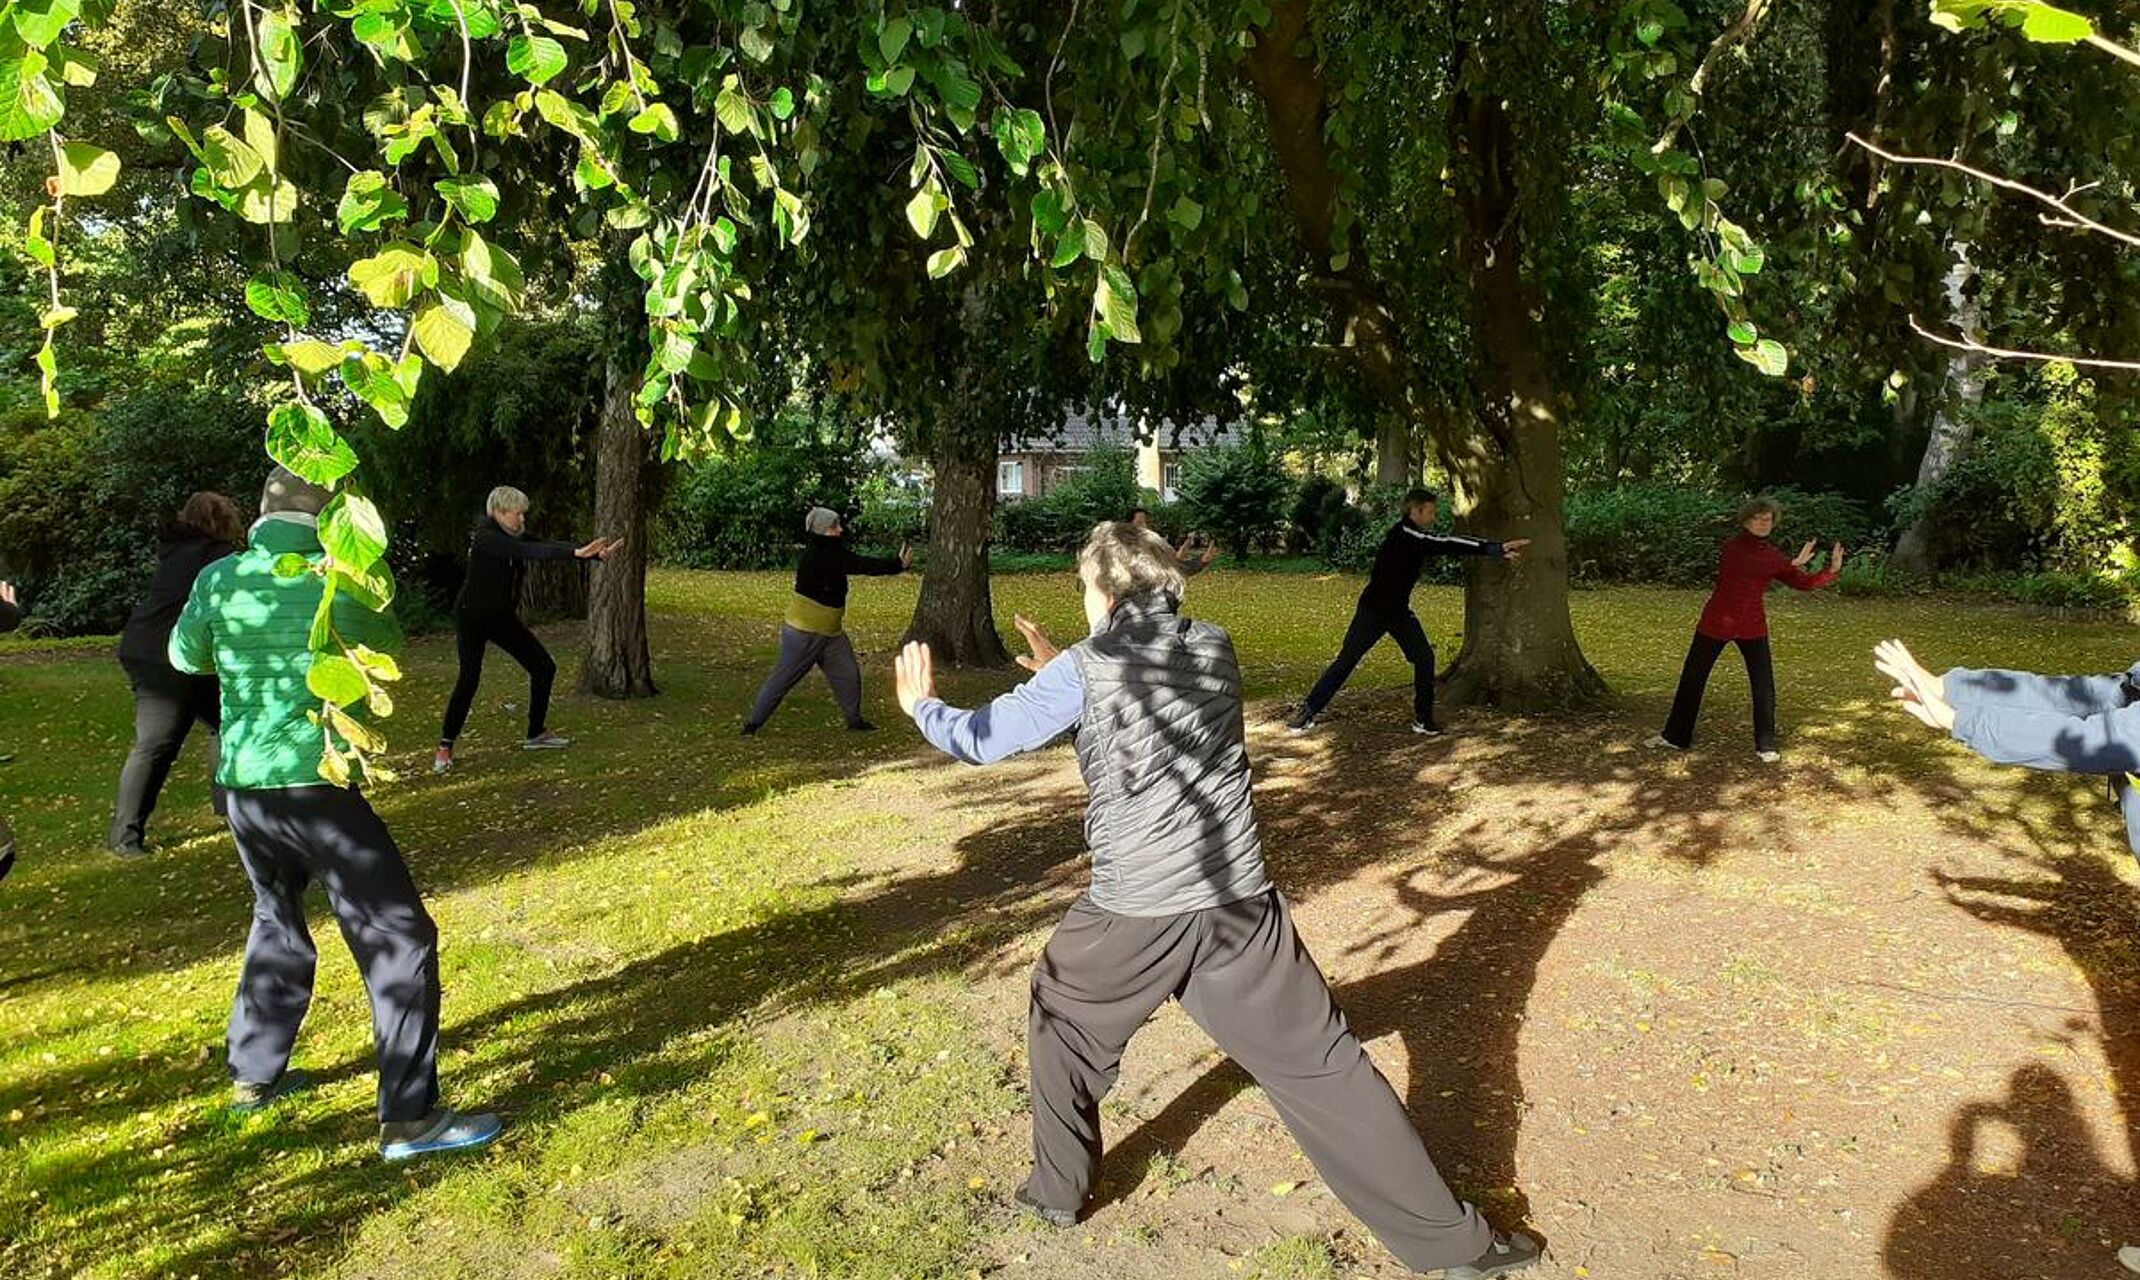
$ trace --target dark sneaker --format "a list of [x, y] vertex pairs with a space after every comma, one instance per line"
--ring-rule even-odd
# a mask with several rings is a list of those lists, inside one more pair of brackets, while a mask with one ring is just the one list
[[301, 1069], [286, 1070], [272, 1083], [262, 1084], [239, 1081], [233, 1083], [229, 1111], [244, 1114], [260, 1111], [282, 1098], [310, 1087], [313, 1082], [309, 1074]]
[[480, 1148], [494, 1142], [502, 1132], [502, 1122], [496, 1115], [485, 1113], [463, 1114], [441, 1106], [423, 1121], [381, 1124], [381, 1154], [388, 1162], [399, 1162], [425, 1155]]
[[571, 744], [573, 739], [547, 729], [540, 733], [523, 741], [523, 750], [552, 750], [568, 748]]
[[1671, 750], [1684, 752], [1689, 749], [1669, 739], [1660, 733], [1653, 736], [1644, 743], [1645, 748], [1655, 750]]
[[1410, 725], [1413, 733], [1430, 738], [1437, 738], [1443, 735], [1444, 731], [1439, 725], [1416, 721]]
[[762, 729], [762, 724], [746, 722], [741, 727], [740, 736], [747, 738], [753, 737]]
[[866, 719], [862, 719], [848, 723], [847, 727], [851, 732], [864, 733], [877, 731], [878, 726]]
[[1025, 1187], [1021, 1185], [1014, 1194], [1014, 1201], [1030, 1214], [1051, 1226], [1059, 1228], [1069, 1228], [1076, 1225], [1077, 1217], [1075, 1211], [1053, 1208], [1043, 1205], [1029, 1195]]
[[1497, 1234], [1486, 1252], [1470, 1263], [1449, 1268], [1444, 1271], [1445, 1280], [1479, 1280], [1508, 1275], [1533, 1267], [1541, 1260], [1543, 1249], [1538, 1241], [1520, 1231], [1504, 1235]]
[[146, 856], [149, 851], [142, 842], [133, 840], [121, 840], [110, 843], [107, 847], [112, 856], [127, 860], [139, 859]]
[[1317, 726], [1317, 715], [1302, 710], [1287, 725], [1287, 731], [1293, 735], [1302, 735], [1311, 731]]

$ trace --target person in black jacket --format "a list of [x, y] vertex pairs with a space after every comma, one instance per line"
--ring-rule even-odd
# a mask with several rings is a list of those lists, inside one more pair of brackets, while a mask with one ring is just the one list
[[898, 557], [866, 557], [846, 548], [839, 514], [827, 508], [813, 508], [805, 518], [806, 545], [796, 573], [795, 590], [781, 627], [779, 656], [742, 728], [743, 737], [756, 734], [786, 696], [813, 667], [823, 670], [851, 731], [866, 732], [876, 727], [863, 716], [861, 674], [851, 641], [844, 633], [843, 622], [849, 575], [887, 576], [902, 573], [911, 563], [911, 550], [903, 545]]
[[[191, 676], [173, 669], [166, 654], [170, 633], [201, 569], [235, 551], [245, 535], [237, 504], [218, 492], [194, 493], [160, 537], [160, 565], [125, 622], [116, 655], [133, 689], [135, 704], [135, 741], [121, 772], [107, 846], [113, 854], [130, 859], [145, 854], [146, 827], [169, 772], [196, 721], [214, 735], [220, 727], [219, 685], [215, 676]], [[217, 814], [224, 812], [220, 788], [214, 791]]]
[[1428, 555], [1492, 556], [1514, 561], [1531, 541], [1517, 538], [1503, 542], [1431, 532], [1438, 513], [1438, 497], [1430, 490], [1414, 487], [1405, 498], [1405, 513], [1384, 538], [1337, 656], [1301, 705], [1288, 728], [1296, 734], [1312, 730], [1320, 713], [1338, 693], [1360, 661], [1385, 634], [1393, 637], [1414, 669], [1414, 732], [1433, 738], [1442, 734], [1434, 712], [1435, 652], [1409, 602]]
[[433, 771], [441, 774], [453, 766], [453, 746], [463, 727], [481, 679], [486, 646], [496, 643], [530, 675], [530, 692], [524, 750], [559, 749], [570, 746], [570, 739], [547, 728], [547, 713], [556, 667], [546, 648], [518, 616], [518, 600], [527, 561], [606, 558], [624, 544], [622, 539], [596, 539], [582, 546], [530, 539], [524, 535], [528, 499], [520, 489], [501, 485], [488, 494], [485, 517], [472, 530], [466, 576], [454, 608], [460, 674], [447, 704], [442, 733], [434, 758]]
[[[15, 587], [9, 582], [0, 580], [0, 633], [13, 632], [20, 624], [22, 616]], [[12, 870], [16, 857], [16, 843], [14, 835], [4, 816], [0, 816], [0, 881]]]

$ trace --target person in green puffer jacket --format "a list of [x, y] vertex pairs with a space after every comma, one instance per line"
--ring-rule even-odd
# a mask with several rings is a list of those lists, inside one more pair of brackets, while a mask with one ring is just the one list
[[[219, 676], [223, 735], [216, 780], [228, 790], [228, 824], [257, 900], [226, 1040], [236, 1111], [255, 1111], [309, 1083], [308, 1075], [287, 1065], [312, 994], [316, 958], [302, 899], [313, 879], [323, 884], [370, 996], [379, 1071], [378, 1098], [382, 1154], [389, 1160], [486, 1145], [502, 1131], [496, 1115], [463, 1114], [439, 1105], [436, 1070], [440, 999], [437, 930], [390, 832], [356, 787], [336, 785], [320, 775], [325, 731], [307, 718], [320, 704], [307, 688], [310, 631], [324, 585], [315, 574], [276, 575], [277, 559], [293, 554], [315, 564], [325, 557], [316, 522], [331, 494], [278, 467], [267, 482], [246, 549], [201, 571], [171, 634], [167, 655], [178, 672]], [[331, 617], [343, 641], [384, 651], [399, 645], [400, 633], [391, 616], [337, 595]]]

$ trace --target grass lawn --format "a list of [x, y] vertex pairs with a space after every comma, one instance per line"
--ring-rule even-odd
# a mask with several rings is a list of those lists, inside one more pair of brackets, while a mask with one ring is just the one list
[[[845, 733], [821, 682], [806, 683], [756, 741], [734, 731], [772, 655], [785, 575], [659, 572], [652, 587], [659, 699], [610, 705], [573, 693], [577, 630], [546, 633], [565, 670], [553, 723], [578, 740], [563, 754], [515, 750], [524, 680], [495, 656], [453, 774], [425, 768], [453, 662], [450, 636], [415, 642], [391, 735], [406, 779], [377, 795], [443, 931], [446, 1099], [508, 1112], [512, 1128], [492, 1153], [389, 1169], [376, 1158], [369, 1026], [361, 986], [321, 903], [319, 991], [296, 1058], [323, 1083], [263, 1117], [226, 1115], [220, 1039], [251, 901], [225, 835], [207, 812], [202, 749], [190, 745], [151, 828], [152, 858], [122, 865], [98, 846], [132, 725], [124, 680], [104, 652], [10, 650], [0, 668], [0, 802], [22, 839], [22, 865], [0, 890], [0, 1276], [1136, 1276], [1396, 1274], [1309, 1170], [1250, 1090], [1173, 1011], [1135, 1048], [1109, 1115], [1111, 1190], [1077, 1232], [1045, 1233], [1005, 1207], [1024, 1163], [1022, 974], [1081, 878], [1076, 777], [1062, 750], [977, 773], [929, 753], [892, 703], [887, 652], [914, 600], [912, 580], [857, 582], [852, 612], [878, 735]], [[2133, 628], [1918, 601], [1773, 600], [1788, 760], [1766, 771], [1748, 760], [1744, 679], [1727, 655], [1705, 711], [1705, 751], [1663, 761], [1631, 747], [1661, 720], [1701, 595], [1629, 588], [1577, 594], [1577, 630], [1618, 699], [1611, 710], [1553, 721], [1456, 711], [1454, 742], [1422, 746], [1405, 731], [1407, 672], [1392, 645], [1377, 650], [1314, 739], [1284, 739], [1274, 722], [1334, 652], [1358, 579], [1217, 569], [1193, 583], [1192, 610], [1233, 630], [1245, 667], [1272, 866], [1361, 1031], [1425, 1124], [1451, 1179], [1500, 1217], [1540, 1221], [1557, 1244], [1547, 1275], [2105, 1275], [2114, 1239], [2139, 1239], [2127, 1093], [2140, 1087], [2132, 870], [2098, 784], [1988, 769], [1882, 708], [1869, 649], [1889, 633], [1912, 637], [1926, 663], [2121, 670], [2140, 648]], [[1063, 638], [1082, 630], [1067, 573], [999, 578], [998, 620], [1026, 611]], [[1437, 587], [1416, 602], [1446, 656], [1458, 648], [1460, 595]], [[1008, 686], [1006, 675], [950, 673], [943, 692], [968, 703]]]

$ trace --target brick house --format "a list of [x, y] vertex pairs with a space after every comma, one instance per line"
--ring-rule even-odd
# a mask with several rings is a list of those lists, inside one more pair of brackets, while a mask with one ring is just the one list
[[999, 499], [1010, 501], [1044, 495], [1085, 468], [1085, 456], [1102, 447], [1120, 448], [1135, 453], [1139, 487], [1158, 492], [1165, 501], [1175, 500], [1182, 457], [1197, 447], [1238, 444], [1246, 432], [1241, 422], [1222, 424], [1213, 416], [1180, 427], [1166, 419], [1148, 433], [1141, 420], [1124, 413], [1094, 413], [1068, 409], [1060, 427], [1050, 434], [1014, 437], [1005, 442], [998, 459], [997, 486]]

